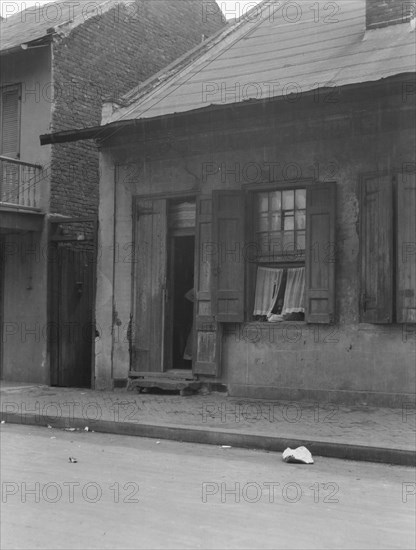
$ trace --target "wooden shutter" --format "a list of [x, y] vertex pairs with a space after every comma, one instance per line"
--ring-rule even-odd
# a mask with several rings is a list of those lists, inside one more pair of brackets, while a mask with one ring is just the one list
[[132, 334], [133, 370], [143, 372], [162, 372], [164, 357], [164, 333], [166, 290], [167, 260], [167, 207], [165, 198], [155, 200], [137, 200], [136, 205], [135, 236], [135, 250], [134, 299], [135, 303], [134, 324]]
[[[1, 130], [0, 137], [0, 154], [12, 158], [16, 159], [20, 157], [20, 86], [13, 86], [11, 87], [6, 87], [0, 90], [0, 126]], [[0, 201], [14, 203], [18, 201], [19, 185], [19, 167], [15, 164], [5, 162], [1, 162], [0, 181]]]
[[392, 306], [393, 290], [393, 206], [392, 181], [390, 176], [376, 176], [367, 178], [363, 181], [361, 201], [361, 233], [360, 237], [361, 255], [361, 321], [376, 324], [391, 323], [393, 310]]
[[213, 196], [213, 240], [215, 251], [213, 258], [213, 312], [218, 322], [244, 322], [244, 212], [245, 208], [244, 201], [244, 194], [239, 191], [214, 191]]
[[396, 277], [397, 285], [396, 307], [397, 323], [416, 323], [416, 220], [416, 178], [415, 174], [400, 174], [398, 178], [397, 189], [397, 244], [396, 248], [397, 252], [397, 273]]
[[16, 86], [3, 88], [1, 91], [1, 136], [0, 151], [1, 155], [13, 158], [19, 158], [20, 150], [20, 87]]
[[194, 276], [195, 295], [194, 312], [195, 320], [194, 343], [193, 347], [196, 351], [193, 360], [193, 373], [199, 375], [219, 376], [221, 349], [221, 328], [214, 318], [212, 310], [212, 262], [216, 251], [212, 240], [212, 197], [200, 197], [197, 201], [196, 232], [195, 277]]
[[308, 323], [322, 323], [326, 324], [334, 322], [335, 300], [335, 277], [336, 243], [335, 227], [336, 221], [336, 183], [320, 183], [307, 188], [306, 219], [306, 299], [305, 318]]

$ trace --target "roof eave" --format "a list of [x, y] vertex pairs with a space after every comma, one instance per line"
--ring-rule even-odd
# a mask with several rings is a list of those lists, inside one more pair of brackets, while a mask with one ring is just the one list
[[[128, 129], [139, 128], [146, 124], [151, 124], [161, 120], [165, 121], [187, 117], [198, 114], [204, 114], [218, 112], [235, 108], [241, 108], [273, 102], [286, 101], [288, 97], [277, 96], [276, 97], [264, 99], [252, 99], [237, 103], [219, 104], [212, 104], [206, 107], [181, 112], [177, 112], [146, 118], [138, 118], [111, 122], [103, 126], [98, 126], [80, 129], [70, 130], [48, 134], [44, 134], [40, 136], [40, 141], [41, 145], [48, 145], [52, 144], [72, 142], [91, 139], [99, 141], [104, 141], [112, 137], [118, 131]], [[384, 82], [387, 84], [404, 77], [410, 75], [416, 78], [416, 73], [399, 73], [385, 78], [369, 81], [359, 81], [338, 87], [349, 91], [350, 90], [363, 87], [370, 87]], [[313, 95], [317, 89], [312, 89], [301, 94], [304, 96]], [[321, 88], [322, 93], [328, 88]]]
[[[24, 51], [28, 51], [36, 47], [46, 46], [50, 44], [55, 33], [49, 33], [34, 40], [27, 42], [23, 42], [9, 48], [4, 49], [0, 50], [0, 56], [13, 54]], [[27, 48], [23, 48], [24, 45], [27, 45]]]

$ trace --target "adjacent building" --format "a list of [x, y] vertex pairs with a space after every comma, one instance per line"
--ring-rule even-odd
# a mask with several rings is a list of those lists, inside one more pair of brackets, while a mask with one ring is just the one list
[[[196, 0], [98, 0], [90, 3], [54, 2], [11, 15], [0, 22], [0, 118], [1, 137], [0, 148], [0, 355], [1, 377], [6, 380], [86, 387], [95, 382], [93, 368], [95, 332], [94, 311], [99, 168], [98, 153], [93, 141], [40, 147], [39, 135], [100, 124], [103, 99], [118, 101], [129, 90], [196, 46], [225, 25], [216, 3]], [[207, 20], [206, 11], [218, 15]]]

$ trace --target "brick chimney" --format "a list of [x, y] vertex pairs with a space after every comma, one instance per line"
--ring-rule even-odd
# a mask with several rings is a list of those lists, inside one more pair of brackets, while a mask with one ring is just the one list
[[408, 22], [415, 17], [415, 0], [366, 0], [366, 28], [369, 30]]

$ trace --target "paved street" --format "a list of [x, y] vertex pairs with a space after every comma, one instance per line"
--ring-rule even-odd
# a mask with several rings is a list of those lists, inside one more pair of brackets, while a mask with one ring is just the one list
[[[317, 457], [314, 466], [284, 464], [279, 454], [84, 432], [76, 432], [3, 424], [1, 428], [2, 527], [1, 549], [62, 548], [318, 548], [415, 548], [415, 472], [413, 468], [336, 460]], [[68, 462], [71, 456], [78, 462]]]

